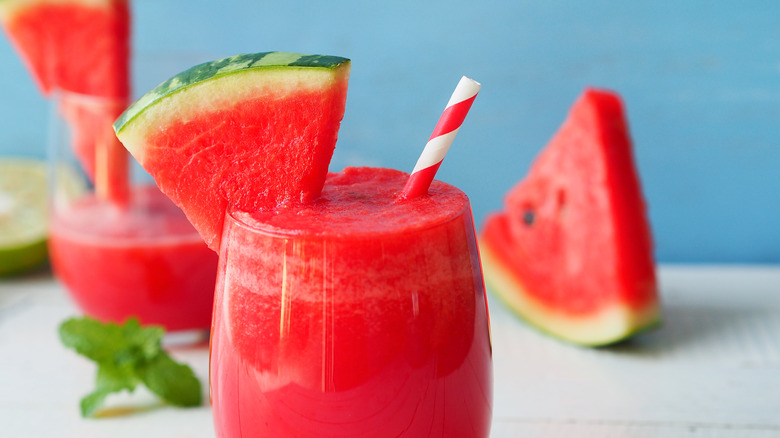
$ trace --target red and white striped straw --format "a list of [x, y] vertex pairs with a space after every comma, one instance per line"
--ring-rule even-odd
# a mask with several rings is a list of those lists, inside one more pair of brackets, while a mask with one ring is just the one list
[[454, 91], [434, 130], [398, 199], [403, 200], [412, 199], [425, 194], [455, 137], [480, 89], [481, 84], [469, 78], [463, 76]]

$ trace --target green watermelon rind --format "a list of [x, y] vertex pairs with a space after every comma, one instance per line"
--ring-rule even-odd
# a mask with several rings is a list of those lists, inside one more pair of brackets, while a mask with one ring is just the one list
[[327, 55], [310, 55], [286, 52], [263, 52], [250, 54], [240, 54], [213, 61], [203, 63], [190, 68], [172, 77], [148, 92], [126, 110], [114, 123], [114, 130], [118, 134], [143, 112], [148, 108], [163, 99], [185, 90], [197, 84], [227, 76], [253, 70], [288, 69], [292, 68], [333, 70], [351, 61], [347, 58]]
[[516, 302], [518, 298], [528, 300], [532, 300], [519, 279], [511, 275], [511, 271], [500, 262], [500, 258], [493, 251], [486, 240], [480, 237], [479, 245], [485, 281], [489, 292], [500, 300], [515, 315], [531, 327], [545, 335], [568, 343], [588, 347], [606, 347], [624, 342], [641, 334], [656, 329], [662, 325], [661, 313], [657, 302], [651, 303], [643, 309], [630, 309], [624, 306], [612, 308], [626, 318], [624, 325], [616, 330], [605, 329], [601, 332], [602, 324], [609, 321], [601, 314], [591, 318], [582, 324], [587, 324], [589, 330], [599, 335], [582, 336], [577, 333], [561, 330], [559, 324], [551, 324], [551, 321], [566, 319], [566, 316], [549, 311], [540, 311], [541, 306], [537, 303], [533, 303], [534, 312], [522, 308]]

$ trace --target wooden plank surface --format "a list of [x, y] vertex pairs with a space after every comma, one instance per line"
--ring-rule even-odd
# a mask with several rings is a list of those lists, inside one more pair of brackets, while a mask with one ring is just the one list
[[[616, 347], [600, 349], [578, 348], [552, 340], [526, 326], [490, 297], [495, 376], [495, 404], [492, 437], [714, 437], [780, 437], [780, 268], [691, 266], [665, 267], [660, 270], [666, 321], [661, 329]], [[0, 437], [40, 437], [214, 437], [209, 407], [183, 410], [159, 405], [151, 395], [142, 391], [111, 399], [110, 418], [83, 420], [78, 416], [78, 399], [91, 389], [94, 367], [58, 344], [56, 333], [58, 323], [77, 312], [60, 286], [45, 273], [21, 280], [0, 280]], [[173, 355], [191, 364], [205, 383], [207, 374], [207, 348], [176, 348]]]
[[491, 303], [496, 381], [493, 436], [577, 437], [708, 436], [780, 436], [780, 270], [770, 268], [668, 267], [661, 270], [665, 317], [662, 328], [625, 344], [603, 349], [582, 349], [553, 341], [518, 323], [502, 306]]

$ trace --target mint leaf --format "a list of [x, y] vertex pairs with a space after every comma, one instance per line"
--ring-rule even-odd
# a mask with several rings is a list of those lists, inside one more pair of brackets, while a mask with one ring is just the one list
[[96, 390], [82, 398], [80, 407], [82, 416], [87, 417], [93, 415], [103, 403], [109, 394], [126, 390], [133, 392], [139, 382], [134, 373], [132, 368], [125, 366], [121, 368], [109, 363], [98, 364], [98, 370], [96, 380]]
[[139, 353], [145, 358], [150, 359], [156, 356], [162, 349], [161, 344], [165, 331], [161, 326], [151, 326], [141, 327], [137, 319], [132, 318], [127, 320], [123, 328], [123, 336], [128, 340], [129, 344], [136, 348]]
[[73, 349], [78, 353], [96, 362], [104, 362], [113, 360], [114, 353], [128, 347], [122, 328], [112, 323], [105, 324], [90, 318], [72, 318], [61, 324], [59, 330], [59, 336], [62, 343], [67, 347]]
[[152, 360], [145, 363], [137, 368], [138, 376], [150, 390], [161, 398], [174, 405], [184, 407], [197, 406], [201, 404], [202, 399], [200, 382], [190, 367], [176, 362], [163, 351]]
[[59, 329], [59, 336], [65, 346], [97, 363], [96, 389], [81, 400], [81, 416], [92, 416], [102, 405], [109, 394], [126, 390], [132, 392], [139, 383], [143, 383], [154, 393], [164, 400], [176, 406], [196, 406], [201, 404], [201, 384], [190, 367], [176, 362], [163, 350], [161, 344], [165, 329], [155, 326], [142, 327], [137, 319], [131, 318], [121, 325], [110, 323], [101, 323], [93, 318], [71, 318], [62, 323]]
[[104, 390], [112, 392], [118, 392], [124, 390], [133, 391], [139, 382], [139, 380], [135, 373], [133, 368], [126, 366], [117, 367], [115, 364], [107, 363], [98, 364], [96, 380], [96, 385], [99, 390]]
[[98, 389], [93, 392], [82, 398], [80, 402], [80, 410], [82, 417], [89, 417], [93, 415], [103, 404], [106, 398], [112, 391], [109, 391], [101, 389]]

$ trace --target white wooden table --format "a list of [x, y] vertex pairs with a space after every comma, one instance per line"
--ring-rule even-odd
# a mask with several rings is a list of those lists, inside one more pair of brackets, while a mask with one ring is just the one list
[[[666, 321], [662, 328], [629, 343], [606, 349], [579, 348], [556, 342], [525, 326], [495, 300], [491, 300], [495, 379], [494, 417], [491, 437], [698, 437], [780, 437], [780, 267], [663, 266], [660, 271]], [[110, 398], [110, 417], [84, 420], [78, 414], [78, 399], [91, 389], [95, 369], [92, 364], [60, 346], [55, 332], [59, 322], [78, 313], [60, 286], [48, 273], [41, 273], [20, 279], [0, 281], [0, 438], [71, 437], [178, 437], [213, 437], [210, 408], [180, 409], [159, 405], [151, 395], [139, 389], [135, 394]], [[204, 346], [174, 349], [173, 355], [192, 366], [205, 384], [207, 380], [208, 352]]]

